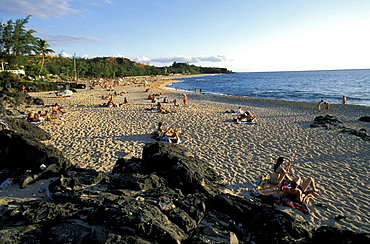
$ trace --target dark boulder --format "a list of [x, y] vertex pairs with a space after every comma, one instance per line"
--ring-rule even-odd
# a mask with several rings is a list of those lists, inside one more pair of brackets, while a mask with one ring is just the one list
[[21, 119], [15, 119], [6, 117], [2, 118], [7, 122], [9, 129], [14, 131], [25, 135], [30, 138], [34, 140], [41, 141], [49, 140], [52, 138], [51, 137], [50, 133], [49, 133], [35, 125], [27, 121], [25, 121]]
[[48, 146], [25, 135], [9, 130], [0, 130], [0, 170], [2, 170], [1, 178], [15, 178], [16, 183], [22, 184], [28, 175], [27, 184], [43, 176], [48, 177], [56, 176], [65, 173], [71, 166], [70, 161], [64, 157], [63, 153], [53, 146]]
[[5, 90], [1, 90], [3, 91], [0, 91], [0, 115], [7, 115], [6, 111], [9, 109], [15, 109], [19, 107], [17, 106], [24, 105], [44, 105], [44, 101], [43, 100], [39, 98], [35, 98], [23, 92], [12, 93]]
[[324, 116], [317, 116], [314, 120], [314, 122], [309, 126], [312, 127], [323, 127], [327, 129], [333, 129], [333, 127], [338, 127], [342, 126], [342, 122], [335, 117], [328, 114]]
[[364, 117], [360, 117], [359, 120], [362, 121], [366, 122], [370, 122], [370, 116], [362, 116]]

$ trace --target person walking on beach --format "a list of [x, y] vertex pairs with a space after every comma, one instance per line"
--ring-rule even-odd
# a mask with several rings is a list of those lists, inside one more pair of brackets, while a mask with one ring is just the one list
[[325, 106], [324, 113], [327, 114], [329, 113], [329, 110], [330, 104], [327, 102], [324, 103]]
[[187, 105], [187, 95], [183, 93], [182, 94], [183, 104], [186, 105]]
[[322, 99], [321, 101], [317, 103], [317, 111], [315, 112], [320, 113], [321, 111], [321, 106], [324, 101]]

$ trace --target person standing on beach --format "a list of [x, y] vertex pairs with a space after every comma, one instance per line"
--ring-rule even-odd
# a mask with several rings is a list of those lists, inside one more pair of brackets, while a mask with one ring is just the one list
[[182, 94], [183, 104], [186, 105], [187, 105], [187, 95], [183, 93]]
[[320, 113], [321, 111], [321, 105], [323, 102], [323, 100], [321, 100], [321, 101], [317, 103], [317, 111], [315, 112]]
[[346, 104], [347, 102], [347, 100], [346, 96], [343, 96], [342, 100], [342, 104]]
[[329, 113], [329, 110], [330, 104], [327, 102], [324, 103], [325, 106], [324, 113], [327, 114]]

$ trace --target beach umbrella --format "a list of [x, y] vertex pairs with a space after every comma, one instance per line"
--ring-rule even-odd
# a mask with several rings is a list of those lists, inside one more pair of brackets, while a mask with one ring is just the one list
[[63, 90], [62, 93], [64, 95], [69, 96], [67, 95], [71, 95], [74, 93], [70, 90]]

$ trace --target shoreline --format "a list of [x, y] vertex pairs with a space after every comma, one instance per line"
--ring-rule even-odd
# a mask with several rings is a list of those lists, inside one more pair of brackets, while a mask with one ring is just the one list
[[[148, 87], [152, 93], [164, 93], [160, 98], [167, 96], [171, 102], [174, 98], [181, 102], [181, 93], [168, 90], [163, 86], [174, 81], [170, 79], [162, 79], [149, 83], [149, 87], [131, 85], [118, 87], [114, 90], [128, 92], [124, 96], [115, 98], [120, 101], [126, 96], [131, 104], [118, 108], [108, 108], [99, 106], [103, 101], [100, 96], [112, 93], [101, 88], [80, 90], [69, 98], [54, 98], [50, 92], [33, 93], [30, 95], [42, 98], [48, 106], [56, 102], [62, 105], [67, 112], [60, 119], [66, 123], [39, 125], [52, 134], [52, 139], [45, 144], [56, 146], [79, 167], [92, 168], [102, 172], [110, 172], [118, 158], [141, 157], [143, 144], [154, 141], [150, 135], [159, 122], [164, 122], [164, 127], [181, 128], [184, 132], [187, 139], [182, 145], [196, 157], [206, 160], [225, 180], [226, 187], [231, 193], [248, 198], [250, 189], [253, 189], [252, 181], [263, 175], [270, 173], [277, 157], [283, 156], [289, 161], [294, 161], [292, 175], [299, 175], [304, 178], [313, 177], [317, 182], [321, 191], [320, 195], [312, 200], [311, 215], [304, 215], [296, 210], [279, 206], [281, 210], [317, 226], [325, 225], [362, 232], [370, 232], [370, 218], [367, 214], [370, 210], [366, 200], [370, 192], [368, 176], [370, 171], [370, 144], [353, 135], [344, 133], [337, 129], [309, 128], [314, 118], [322, 114], [315, 113], [316, 104], [308, 102], [294, 102], [269, 99], [187, 93], [190, 107], [175, 107], [178, 113], [166, 114], [151, 113], [144, 109], [154, 105], [147, 98], [149, 93], [144, 91]], [[335, 116], [347, 126], [356, 129], [364, 128], [370, 131], [370, 123], [358, 121], [359, 116], [370, 116], [370, 107], [355, 105], [340, 105], [333, 104], [329, 113]], [[250, 110], [259, 121], [259, 126], [232, 123], [232, 115], [224, 111], [237, 110], [240, 105], [245, 110]], [[341, 222], [335, 220], [336, 215], [345, 215], [347, 219]], [[319, 203], [323, 204], [327, 209], [314, 206]], [[167, 109], [175, 109], [168, 104], [163, 104]]]

